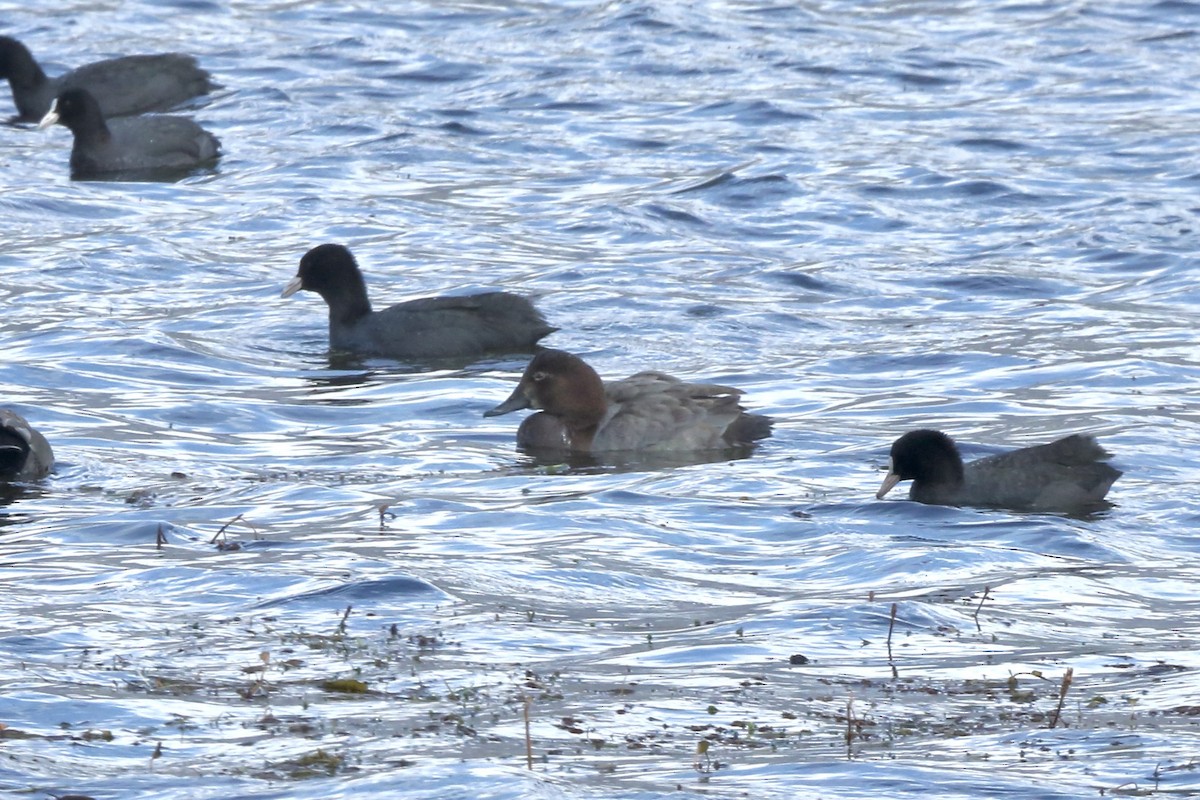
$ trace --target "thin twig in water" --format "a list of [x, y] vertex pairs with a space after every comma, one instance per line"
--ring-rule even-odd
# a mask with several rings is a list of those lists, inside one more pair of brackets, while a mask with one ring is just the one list
[[348, 605], [337, 628], [337, 635], [344, 635], [346, 632], [346, 624], [349, 616], [352, 610], [352, 605]]
[[381, 532], [387, 530], [387, 521], [392, 520], [396, 518], [396, 514], [388, 511], [390, 507], [390, 503], [383, 503], [378, 506], [379, 520], [379, 529]]
[[898, 610], [898, 604], [894, 602], [891, 604], [889, 627], [887, 641], [888, 659], [893, 678], [898, 678], [898, 671], [893, 660], [891, 643], [893, 632]]
[[1057, 706], [1051, 717], [1050, 723], [1048, 727], [1052, 729], [1056, 727], [1060, 719], [1067, 693], [1073, 680], [1073, 668], [1068, 668], [1063, 677]]
[[243, 519], [243, 515], [241, 513], [223, 525], [221, 527], [210, 541], [210, 544], [216, 544], [218, 540], [224, 537], [227, 529], [236, 522], [237, 522]]
[[898, 610], [898, 604], [893, 602], [891, 606], [890, 613], [889, 628], [887, 638], [887, 648], [889, 663], [892, 659], [892, 638]]
[[257, 529], [252, 524], [245, 520], [243, 514], [239, 514], [221, 527], [210, 541], [209, 544], [216, 544], [219, 539], [223, 541], [228, 528], [239, 521], [251, 529], [256, 540], [258, 538]]
[[530, 721], [530, 698], [526, 695], [522, 693], [525, 738], [527, 769], [533, 771], [533, 760], [532, 743]]
[[981, 632], [981, 626], [978, 618], [983, 604], [986, 600], [991, 599], [989, 596], [990, 587], [986, 585], [973, 616], [977, 627], [977, 631]]
[[847, 700], [846, 712], [847, 726], [845, 737], [847, 749], [847, 759], [852, 759], [852, 745], [854, 734], [853, 695], [850, 695]]
[[159, 522], [156, 538], [156, 549], [161, 550], [166, 543], [167, 545], [167, 538], [166, 538], [163, 524]]

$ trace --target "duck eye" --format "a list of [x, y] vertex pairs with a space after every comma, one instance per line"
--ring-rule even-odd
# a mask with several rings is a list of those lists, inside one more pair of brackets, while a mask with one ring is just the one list
[[542, 371], [536, 371], [532, 377], [535, 382], [540, 382], [545, 380], [548, 376], [546, 372]]

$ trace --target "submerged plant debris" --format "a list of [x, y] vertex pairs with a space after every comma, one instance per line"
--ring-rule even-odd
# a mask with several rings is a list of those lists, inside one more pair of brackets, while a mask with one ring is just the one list
[[[1198, 707], [1154, 702], [1162, 681], [1191, 677], [1183, 665], [1120, 660], [1091, 669], [1063, 693], [1062, 670], [940, 666], [926, 659], [880, 658], [878, 643], [865, 643], [840, 664], [817, 660], [798, 665], [782, 651], [737, 668], [637, 667], [563, 655], [525, 663], [479, 663], [467, 638], [487, 627], [456, 624], [456, 608], [449, 606], [439, 627], [404, 632], [389, 624], [324, 634], [289, 626], [274, 617], [241, 617], [192, 623], [162, 633], [170, 649], [141, 655], [92, 649], [81, 652], [68, 670], [78, 696], [103, 693], [170, 700], [148, 708], [173, 709], [169, 715], [131, 727], [109, 727], [100, 720], [64, 720], [53, 730], [0, 729], [10, 762], [81, 744], [118, 751], [144, 748], [156, 774], [222, 773], [278, 783], [413, 767], [458, 758], [521, 766], [528, 746], [534, 772], [591, 771], [601, 782], [659, 790], [665, 777], [689, 773], [709, 783], [726, 772], [806, 760], [885, 761], [909, 758], [936, 743], [946, 757], [1008, 766], [1049, 761], [1093, 762], [1101, 753], [1087, 741], [1098, 734], [1110, 742], [1102, 750], [1111, 772], [1148, 727], [1163, 737], [1192, 734]], [[914, 653], [935, 640], [952, 641], [963, 657], [989, 649], [997, 637], [970, 629], [909, 630], [898, 649]], [[630, 631], [627, 654], [652, 656], [705, 628], [658, 631], [651, 645]], [[1161, 752], [1161, 772], [1189, 773], [1196, 767], [1192, 754]], [[229, 740], [243, 745], [215, 762], [204, 753]], [[537, 614], [540, 629], [577, 624]], [[743, 630], [714, 638], [755, 646]], [[1119, 786], [1086, 780], [1079, 785], [1119, 793]], [[1049, 724], [1061, 705], [1058, 733]], [[39, 675], [56, 668], [40, 664]]]

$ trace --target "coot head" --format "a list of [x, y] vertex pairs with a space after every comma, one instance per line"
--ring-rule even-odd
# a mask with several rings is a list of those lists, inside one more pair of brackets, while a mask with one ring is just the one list
[[43, 129], [57, 123], [65, 126], [74, 133], [105, 128], [104, 118], [98, 104], [92, 95], [84, 89], [77, 88], [64, 90], [56, 99], [49, 112], [43, 117], [38, 126]]
[[898, 483], [905, 480], [913, 480], [920, 484], [947, 488], [959, 485], [963, 482], [964, 474], [962, 458], [954, 442], [948, 435], [936, 430], [922, 429], [907, 432], [892, 444], [889, 470], [877, 495], [877, 499], [881, 499]]
[[313, 291], [327, 298], [332, 295], [344, 292], [348, 286], [359, 286], [365, 295], [365, 284], [362, 274], [354, 257], [347, 247], [339, 244], [323, 244], [311, 249], [301, 258], [297, 274], [284, 289], [281, 296], [288, 297], [300, 290]]

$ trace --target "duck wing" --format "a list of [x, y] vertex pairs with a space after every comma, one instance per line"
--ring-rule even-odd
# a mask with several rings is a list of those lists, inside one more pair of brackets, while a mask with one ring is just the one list
[[742, 392], [736, 388], [712, 384], [689, 383], [661, 372], [647, 371], [605, 385], [609, 411], [600, 425], [592, 445], [592, 450], [700, 450], [729, 447], [730, 443], [725, 437], [727, 429], [743, 414], [739, 401]]

